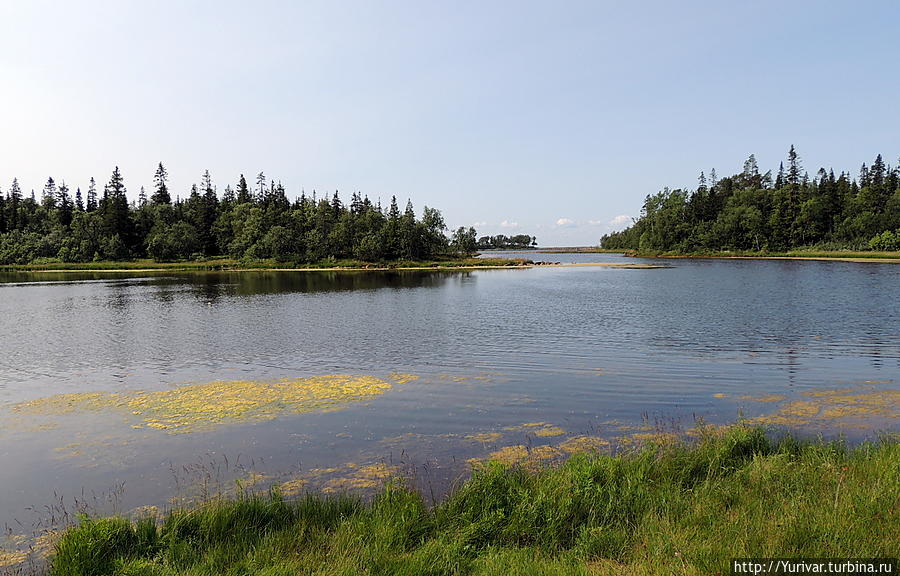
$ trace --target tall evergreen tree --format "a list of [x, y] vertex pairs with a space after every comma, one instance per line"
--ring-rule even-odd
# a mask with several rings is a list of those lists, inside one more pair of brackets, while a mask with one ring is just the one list
[[59, 223], [63, 226], [66, 227], [70, 226], [73, 218], [74, 206], [69, 195], [69, 189], [64, 180], [58, 187], [57, 215]]
[[167, 187], [168, 175], [167, 171], [160, 161], [154, 175], [154, 192], [151, 196], [151, 203], [155, 205], [167, 204], [171, 204], [171, 197]]
[[56, 206], [57, 198], [57, 187], [53, 178], [49, 177], [43, 189], [41, 203], [44, 208], [49, 211], [53, 210]]
[[252, 202], [253, 199], [246, 180], [243, 174], [241, 174], [239, 180], [237, 187], [237, 195], [236, 200], [237, 204], [246, 204]]
[[89, 182], [89, 186], [87, 194], [86, 207], [86, 212], [95, 212], [98, 208], [98, 202], [96, 190], [96, 184], [95, 180], [92, 176]]
[[132, 228], [124, 180], [118, 167], [116, 166], [104, 191], [104, 200], [100, 208], [105, 231], [107, 236], [117, 236], [122, 243], [128, 248], [132, 239]]

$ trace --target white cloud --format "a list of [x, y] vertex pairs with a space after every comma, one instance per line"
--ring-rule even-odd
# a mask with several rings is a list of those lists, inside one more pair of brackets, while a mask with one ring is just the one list
[[570, 228], [575, 227], [576, 223], [572, 220], [568, 218], [559, 218], [556, 222], [556, 227], [566, 228]]
[[479, 221], [481, 222], [476, 222], [471, 226], [475, 227], [484, 227], [488, 226], [488, 222], [484, 221]]
[[594, 226], [603, 225], [604, 223], [603, 221], [597, 220], [589, 220], [588, 223], [589, 225]]
[[630, 225], [632, 220], [630, 216], [626, 215], [619, 215], [610, 220], [607, 225], [609, 229], [614, 231], [619, 230], [625, 228]]
[[498, 225], [502, 228], [509, 228], [514, 229], [519, 227], [519, 223], [517, 222], [511, 222], [507, 220], [504, 220]]

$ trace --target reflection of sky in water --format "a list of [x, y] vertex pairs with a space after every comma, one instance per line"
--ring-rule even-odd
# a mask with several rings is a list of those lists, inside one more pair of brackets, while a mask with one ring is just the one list
[[[675, 268], [662, 270], [579, 268], [433, 273], [237, 273], [175, 274], [149, 278], [87, 274], [52, 284], [59, 275], [0, 275], [0, 336], [4, 352], [0, 360], [0, 453], [17, 465], [0, 468], [0, 521], [23, 517], [25, 506], [39, 507], [58, 493], [71, 498], [85, 490], [99, 492], [124, 482], [123, 508], [166, 501], [193, 476], [215, 478], [230, 488], [234, 478], [296, 481], [303, 486], [360, 488], [389, 469], [415, 474], [418, 486], [438, 492], [450, 485], [469, 460], [494, 453], [564, 455], [563, 443], [580, 438], [583, 443], [690, 428], [698, 417], [715, 424], [764, 414], [826, 433], [870, 434], [877, 427], [895, 429], [897, 398], [890, 395], [900, 377], [899, 311], [900, 267], [881, 263], [710, 261], [674, 261]], [[9, 405], [62, 393], [131, 394], [164, 390], [176, 384], [356, 374], [387, 380], [394, 371], [420, 376], [364, 400], [343, 403], [338, 410], [278, 414], [276, 419], [234, 423], [190, 434], [131, 427], [139, 416], [108, 409], [61, 415], [51, 423], [36, 415], [12, 427]], [[815, 391], [845, 388], [870, 397], [831, 405]], [[618, 261], [618, 255], [550, 255], [549, 261]], [[856, 414], [840, 413], [854, 405]]]

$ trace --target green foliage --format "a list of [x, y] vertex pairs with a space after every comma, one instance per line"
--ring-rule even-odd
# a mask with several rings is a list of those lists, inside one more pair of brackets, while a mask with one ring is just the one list
[[890, 251], [896, 251], [900, 250], [900, 229], [893, 231], [894, 232], [887, 230], [871, 238], [868, 243], [869, 247], [873, 250]]
[[536, 237], [523, 234], [508, 237], [502, 234], [493, 236], [483, 236], [477, 239], [477, 249], [521, 249], [536, 246], [537, 242]]
[[470, 254], [475, 252], [477, 248], [476, 236], [477, 236], [476, 230], [472, 227], [467, 228], [463, 227], [459, 227], [452, 235], [451, 246], [458, 252], [462, 254]]
[[863, 249], [886, 245], [880, 235], [900, 227], [900, 167], [892, 168], [884, 164], [879, 154], [870, 170], [863, 167], [858, 182], [843, 172], [838, 177], [823, 168], [811, 179], [803, 172], [797, 151], [791, 146], [786, 171], [783, 164], [773, 184], [771, 172], [760, 175], [753, 155], [748, 159], [742, 172], [729, 177], [710, 181], [701, 173], [699, 186], [694, 191], [666, 189], [645, 199], [640, 218], [629, 229], [603, 236], [601, 246], [607, 249], [630, 249], [648, 252], [694, 252], [740, 250], [776, 252], [804, 246], [830, 245], [853, 249]]
[[172, 225], [158, 224], [153, 230], [147, 240], [147, 254], [157, 262], [166, 262], [186, 259], [199, 250], [200, 244], [196, 231], [192, 225], [184, 221], [179, 221]]
[[578, 454], [560, 466], [534, 471], [492, 463], [476, 471], [473, 477], [441, 504], [429, 510], [420, 495], [393, 483], [367, 504], [354, 497], [307, 495], [291, 503], [276, 495], [247, 495], [235, 501], [217, 500], [197, 508], [173, 510], [160, 520], [84, 519], [62, 536], [51, 564], [52, 575], [135, 574], [215, 575], [360, 574], [701, 574], [724, 573], [732, 556], [890, 557], [898, 554], [896, 531], [900, 491], [900, 443], [889, 437], [851, 449], [842, 444], [772, 439], [759, 429], [737, 426], [725, 431], [703, 431], [697, 443], [655, 446], [614, 456]]
[[474, 228], [466, 232], [463, 244], [450, 246], [441, 212], [426, 206], [419, 220], [410, 201], [402, 214], [394, 197], [387, 211], [356, 193], [348, 206], [343, 203], [336, 191], [330, 199], [302, 196], [291, 204], [281, 184], [258, 174], [256, 190], [251, 190], [242, 174], [235, 190], [228, 187], [220, 200], [208, 170], [202, 174], [201, 184], [192, 186], [187, 199], [172, 201], [166, 169], [160, 162], [154, 176], [154, 191], [148, 200], [142, 189], [138, 205], [128, 205], [124, 176], [115, 168], [99, 199], [93, 178], [87, 194], [87, 204], [81, 204], [80, 189], [73, 203], [65, 183], [59, 185], [51, 178], [46, 182], [40, 202], [23, 197], [16, 179], [4, 198], [0, 195], [0, 264], [29, 264], [40, 258], [56, 258], [69, 263], [149, 257], [159, 262], [224, 255], [240, 260], [270, 259], [279, 262], [309, 263], [355, 258], [367, 261], [424, 260], [474, 252]]

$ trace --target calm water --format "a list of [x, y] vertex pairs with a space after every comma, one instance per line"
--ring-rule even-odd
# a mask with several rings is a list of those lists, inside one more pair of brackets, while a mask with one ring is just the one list
[[[111, 501], [123, 511], [142, 504], [160, 504], [199, 476], [226, 483], [249, 468], [279, 480], [311, 469], [381, 462], [400, 466], [427, 489], [442, 491], [466, 468], [465, 458], [480, 457], [502, 445], [553, 442], [561, 438], [536, 438], [520, 425], [537, 421], [561, 427], [569, 434], [614, 434], [617, 425], [690, 426], [698, 416], [715, 423], [773, 410], [772, 405], [739, 399], [743, 395], [783, 394], [790, 399], [812, 390], [859, 386], [895, 389], [900, 376], [900, 265], [831, 262], [679, 260], [666, 269], [635, 270], [582, 267], [437, 273], [214, 273], [153, 276], [0, 274], [0, 456], [0, 521], [25, 532], [41, 508], [57, 500]], [[163, 390], [179, 384], [359, 373], [384, 378], [393, 371], [419, 376], [363, 403], [349, 403], [340, 410], [283, 416], [267, 422], [237, 423], [189, 435], [133, 428], [103, 412], [67, 416], [53, 428], [36, 421], [13, 425], [13, 404], [63, 393]], [[621, 261], [623, 257], [603, 254], [529, 254], [525, 257], [556, 262]], [[465, 441], [466, 435], [495, 432], [504, 436], [493, 444]], [[890, 419], [880, 427], [897, 430]]]

